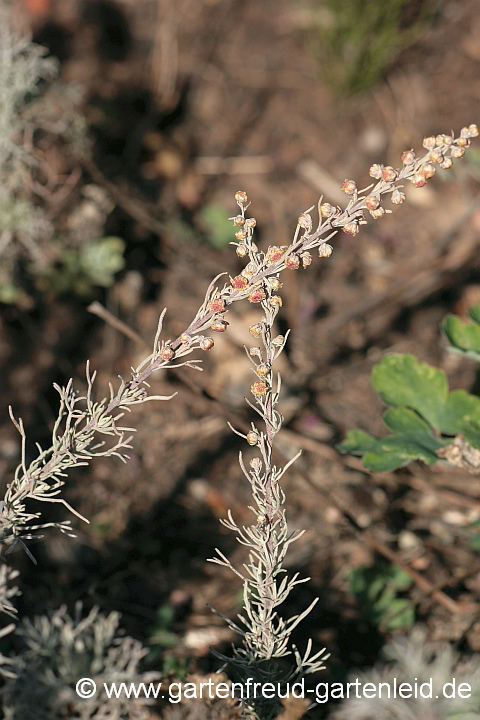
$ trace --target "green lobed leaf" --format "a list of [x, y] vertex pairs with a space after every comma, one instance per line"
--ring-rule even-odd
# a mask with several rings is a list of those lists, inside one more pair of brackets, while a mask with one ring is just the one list
[[448, 395], [448, 382], [444, 372], [425, 363], [421, 362], [414, 356], [410, 354], [402, 355], [393, 354], [385, 357], [374, 367], [372, 374], [372, 384], [386, 404], [396, 406], [406, 406], [414, 410], [434, 428], [440, 431], [442, 415]]

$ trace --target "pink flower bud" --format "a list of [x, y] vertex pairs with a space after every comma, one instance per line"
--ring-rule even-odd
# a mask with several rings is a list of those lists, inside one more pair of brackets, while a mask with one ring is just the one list
[[246, 289], [248, 285], [248, 281], [245, 277], [241, 276], [237, 276], [232, 280], [232, 284], [235, 289], [242, 290]]
[[370, 210], [374, 210], [378, 208], [380, 204], [380, 200], [377, 196], [371, 195], [365, 199], [365, 203], [366, 207]]
[[427, 181], [422, 172], [417, 172], [411, 179], [411, 181], [414, 186], [418, 188], [422, 187], [426, 185]]
[[219, 298], [216, 298], [212, 300], [211, 305], [211, 310], [216, 313], [221, 313], [225, 311], [225, 303], [223, 299]]
[[431, 163], [428, 163], [423, 166], [422, 171], [425, 178], [428, 179], [432, 178], [435, 174], [436, 170], [435, 166]]
[[235, 199], [238, 204], [243, 204], [247, 203], [248, 199], [247, 193], [243, 191], [237, 191], [235, 194]]
[[415, 160], [415, 153], [413, 149], [406, 151], [403, 152], [401, 156], [401, 160], [404, 165], [408, 165], [413, 163]]
[[396, 170], [392, 167], [388, 166], [383, 168], [383, 179], [387, 182], [391, 182], [395, 180], [397, 178], [398, 174]]
[[299, 268], [300, 264], [300, 259], [298, 255], [294, 253], [292, 253], [287, 257], [286, 262], [286, 266], [287, 268], [295, 270]]
[[211, 329], [216, 332], [224, 332], [227, 330], [228, 326], [229, 323], [223, 320], [220, 320], [212, 322]]
[[357, 188], [356, 183], [352, 180], [345, 179], [341, 187], [342, 191], [346, 193], [347, 195], [351, 195], [355, 192]]
[[348, 223], [343, 227], [343, 231], [348, 234], [355, 236], [359, 233], [359, 227], [358, 222], [354, 220]]
[[264, 381], [256, 381], [251, 387], [251, 391], [254, 395], [258, 397], [265, 396], [268, 390], [268, 386], [266, 382]]
[[248, 300], [252, 303], [259, 303], [265, 300], [266, 296], [265, 292], [263, 289], [259, 288], [249, 295]]
[[200, 342], [200, 346], [202, 350], [206, 351], [211, 349], [214, 345], [214, 340], [210, 337], [203, 337]]

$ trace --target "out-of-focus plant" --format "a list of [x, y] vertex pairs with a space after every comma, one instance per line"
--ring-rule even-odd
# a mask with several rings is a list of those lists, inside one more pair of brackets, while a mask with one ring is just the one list
[[31, 302], [22, 276], [27, 276], [42, 289], [87, 293], [96, 285], [104, 286], [111, 283], [113, 274], [123, 267], [123, 243], [118, 239], [102, 238], [104, 221], [112, 206], [102, 189], [89, 186], [84, 190], [85, 199], [65, 219], [65, 209], [54, 222], [53, 218], [75, 188], [82, 174], [76, 166], [65, 175], [59, 174], [51, 165], [49, 154], [52, 148], [68, 157], [75, 157], [87, 151], [88, 145], [85, 122], [78, 107], [80, 98], [75, 90], [61, 83], [58, 77], [58, 64], [17, 27], [13, 6], [5, 1], [0, 9], [0, 302], [28, 306]]
[[303, 6], [303, 12], [309, 14], [309, 22], [302, 23], [309, 28], [305, 32], [308, 47], [320, 66], [322, 75], [338, 93], [356, 93], [368, 90], [387, 73], [402, 51], [414, 44], [431, 22], [440, 4], [438, 0], [425, 0], [419, 3], [408, 0], [390, 0], [386, 3], [375, 0], [350, 0], [344, 4], [335, 0], [308, 0]]
[[[33, 621], [24, 620], [15, 635], [22, 639], [21, 647], [11, 666], [14, 675], [7, 680], [3, 693], [4, 720], [61, 720], [67, 718], [77, 718], [81, 720], [148, 720], [151, 716], [146, 706], [145, 698], [126, 697], [125, 692], [109, 698], [102, 683], [123, 683], [147, 684], [159, 679], [158, 673], [144, 673], [140, 671], [140, 663], [149, 651], [138, 641], [122, 635], [119, 626], [119, 614], [115, 612], [104, 615], [95, 608], [87, 615], [82, 617], [82, 607], [78, 603], [74, 617], [69, 616], [65, 605], [52, 614], [36, 617]], [[77, 695], [76, 684], [83, 678], [90, 679], [97, 687], [92, 697]], [[89, 691], [94, 687], [90, 684], [84, 688]]]
[[[358, 679], [362, 685], [373, 683], [376, 690], [375, 696], [369, 693], [350, 694], [329, 716], [330, 720], [406, 720], [472, 720], [480, 719], [480, 662], [477, 656], [468, 663], [462, 661], [448, 644], [438, 648], [428, 643], [426, 630], [416, 627], [408, 637], [400, 637], [387, 644], [383, 650], [383, 661], [368, 671], [355, 671], [350, 679], [354, 684]], [[402, 682], [411, 684], [411, 693], [406, 686], [403, 693], [398, 692]], [[461, 683], [468, 683], [470, 691], [463, 685], [464, 692], [457, 692]]]
[[414, 624], [415, 618], [414, 606], [408, 598], [398, 596], [410, 588], [413, 582], [409, 574], [397, 566], [392, 564], [379, 563], [371, 567], [360, 566], [352, 570], [348, 576], [351, 592], [357, 599], [368, 620], [373, 624], [389, 630], [401, 628], [409, 628]]

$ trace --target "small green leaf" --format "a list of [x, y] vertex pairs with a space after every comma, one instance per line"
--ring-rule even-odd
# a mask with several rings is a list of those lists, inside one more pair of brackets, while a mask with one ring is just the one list
[[362, 454], [375, 447], [377, 442], [376, 438], [375, 438], [365, 431], [358, 429], [348, 430], [346, 439], [336, 447], [343, 453]]
[[412, 627], [415, 621], [415, 611], [411, 601], [406, 598], [396, 598], [391, 604], [386, 615], [383, 620], [383, 622], [388, 629], [404, 628], [408, 628]]
[[475, 448], [480, 448], [480, 397], [470, 394], [463, 390], [455, 390], [450, 393], [446, 405], [441, 429], [445, 433], [454, 435], [463, 433], [468, 442]]
[[476, 305], [469, 308], [468, 312], [470, 316], [476, 323], [480, 323], [480, 305]]
[[[466, 323], [461, 319], [454, 315], [447, 315], [443, 321], [443, 331], [452, 345], [456, 348], [466, 352], [471, 352], [480, 353], [480, 324], [480, 320], [473, 322]], [[477, 311], [480, 311], [480, 305], [469, 309], [473, 312], [474, 320], [477, 316]]]
[[383, 418], [388, 427], [394, 431], [401, 433], [416, 433], [433, 435], [430, 426], [416, 412], [405, 407], [398, 408], [390, 408], [384, 413]]
[[443, 409], [448, 396], [448, 383], [444, 372], [425, 363], [420, 362], [415, 356], [409, 354], [403, 355], [392, 354], [385, 357], [374, 368], [372, 374], [372, 382], [374, 387], [386, 403], [395, 406], [406, 406], [414, 410], [434, 428], [440, 431]]

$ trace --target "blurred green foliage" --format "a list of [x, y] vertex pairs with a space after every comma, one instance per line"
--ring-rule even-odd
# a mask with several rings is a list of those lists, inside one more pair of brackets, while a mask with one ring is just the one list
[[201, 219], [206, 228], [208, 241], [214, 248], [225, 248], [233, 239], [232, 222], [228, 220], [225, 212], [225, 208], [220, 205], [214, 203], [210, 203], [203, 208], [201, 212]]
[[440, 4], [439, 0], [349, 0], [343, 3], [336, 0], [310, 0], [307, 5], [311, 15], [310, 29], [306, 31], [307, 46], [319, 64], [322, 76], [336, 92], [347, 94], [361, 93], [369, 89], [384, 76], [402, 51], [414, 44], [431, 23]]
[[90, 296], [95, 286], [108, 287], [113, 284], [115, 274], [123, 268], [125, 263], [124, 256], [125, 245], [124, 241], [117, 237], [106, 237], [98, 240], [87, 242], [79, 248], [67, 248], [62, 252], [60, 262], [55, 266], [50, 267], [44, 277], [44, 284], [48, 290], [58, 295], [67, 292], [73, 292], [80, 296]]
[[371, 567], [361, 566], [351, 571], [348, 576], [351, 591], [363, 608], [366, 618], [374, 625], [388, 629], [409, 628], [415, 623], [415, 611], [412, 602], [407, 598], [398, 596], [410, 588], [413, 582], [409, 574], [394, 564], [378, 563]]

